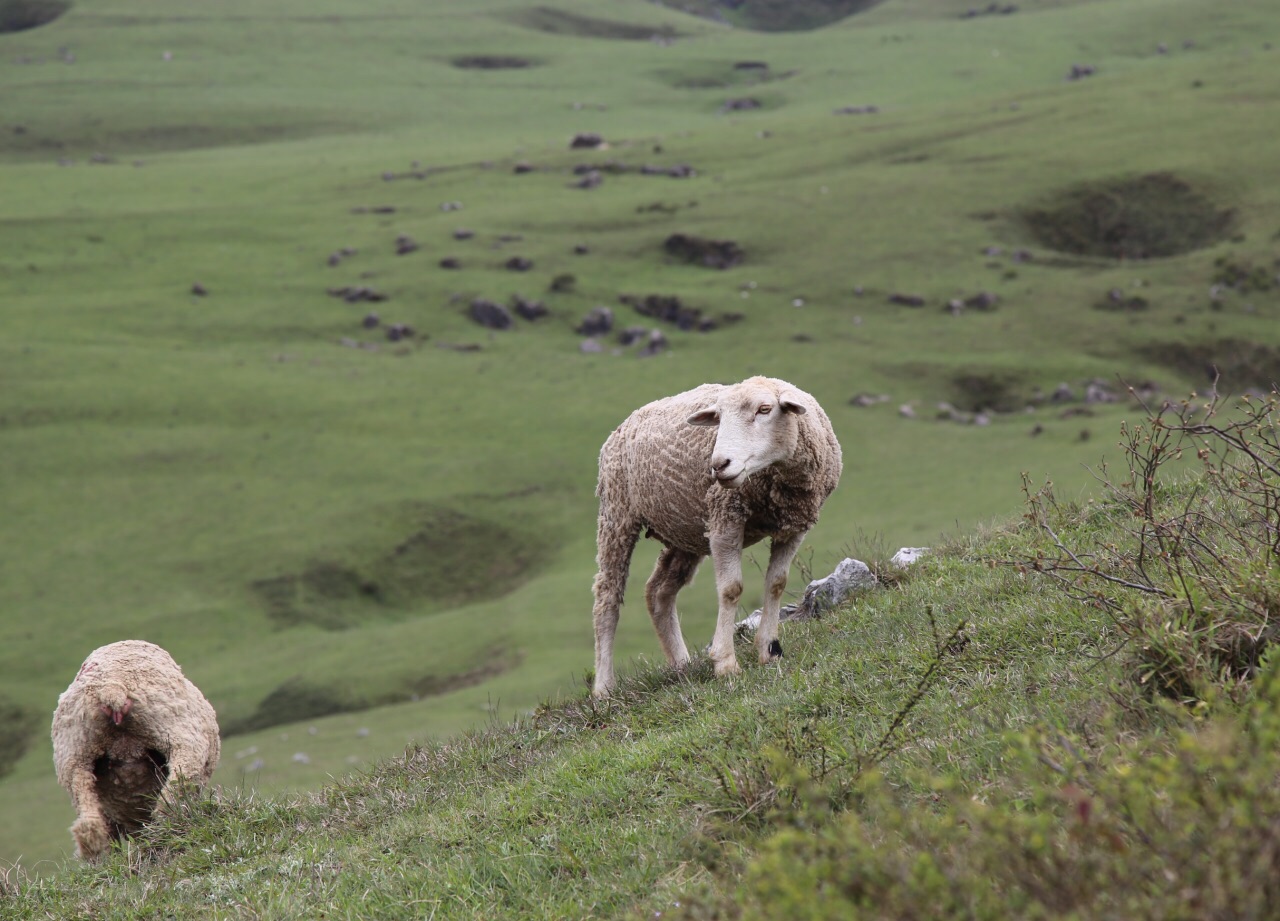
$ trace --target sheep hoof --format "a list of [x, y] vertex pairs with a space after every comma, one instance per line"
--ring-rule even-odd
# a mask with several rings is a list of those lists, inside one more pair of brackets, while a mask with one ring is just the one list
[[715, 673], [717, 677], [722, 677], [740, 674], [741, 669], [735, 658], [724, 661], [716, 662], [715, 667]]
[[97, 817], [80, 817], [71, 827], [70, 831], [75, 842], [77, 855], [82, 859], [88, 861], [95, 861], [108, 851], [111, 845], [112, 837], [104, 820]]
[[765, 650], [761, 652], [760, 658], [761, 664], [766, 664], [782, 657], [784, 653], [779, 639], [775, 639], [770, 642]]

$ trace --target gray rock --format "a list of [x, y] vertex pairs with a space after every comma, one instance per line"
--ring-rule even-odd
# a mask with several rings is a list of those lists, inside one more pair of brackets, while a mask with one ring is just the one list
[[[831, 575], [809, 583], [800, 602], [783, 606], [780, 613], [780, 621], [806, 620], [819, 618], [824, 614], [840, 606], [855, 592], [878, 587], [879, 581], [866, 564], [856, 559], [846, 558], [840, 562]], [[757, 610], [736, 625], [738, 632], [753, 632], [758, 626], [763, 611]]]

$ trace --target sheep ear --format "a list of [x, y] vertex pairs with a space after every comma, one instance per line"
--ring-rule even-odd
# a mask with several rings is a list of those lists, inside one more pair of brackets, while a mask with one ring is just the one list
[[805, 414], [807, 410], [804, 404], [800, 401], [798, 396], [794, 393], [783, 393], [779, 399], [779, 406], [784, 413], [793, 413], [799, 415]]
[[696, 426], [718, 426], [720, 419], [720, 414], [717, 408], [713, 406], [705, 408], [688, 417], [687, 423]]

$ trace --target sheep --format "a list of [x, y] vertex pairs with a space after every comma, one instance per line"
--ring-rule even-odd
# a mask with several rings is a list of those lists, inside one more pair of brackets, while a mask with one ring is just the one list
[[173, 803], [178, 789], [186, 785], [202, 787], [208, 782], [220, 757], [220, 737], [215, 711], [196, 686], [189, 681], [167, 651], [146, 641], [127, 640], [100, 647], [88, 655], [68, 689], [60, 696], [51, 727], [57, 781], [70, 795], [78, 817], [70, 829], [79, 858], [94, 862], [117, 840], [134, 834]]
[[600, 452], [597, 493], [600, 503], [597, 544], [598, 573], [593, 583], [596, 656], [593, 696], [606, 697], [614, 686], [613, 644], [632, 553], [642, 530], [665, 545], [646, 585], [646, 602], [660, 644], [670, 664], [679, 670], [690, 660], [674, 606], [678, 592], [691, 581], [703, 557], [712, 556], [719, 604], [717, 625], [709, 651], [718, 676], [739, 672], [733, 644], [735, 610], [742, 593], [741, 550], [769, 536], [771, 543], [762, 618], [755, 638], [762, 665], [783, 655], [778, 635], [778, 614], [790, 564], [828, 496], [837, 487], [842, 468], [841, 449], [826, 414], [813, 397], [781, 379], [754, 377], [733, 385], [708, 384], [637, 408], [606, 440]]

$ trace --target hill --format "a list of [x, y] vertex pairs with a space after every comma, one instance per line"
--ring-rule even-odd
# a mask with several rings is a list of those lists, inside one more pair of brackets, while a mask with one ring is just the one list
[[[155, 4], [82, 0], [47, 25], [0, 35], [4, 103], [0, 126], [0, 506], [0, 711], [9, 715], [0, 762], [0, 860], [48, 873], [61, 870], [71, 810], [53, 780], [45, 729], [57, 696], [93, 647], [129, 636], [165, 645], [215, 704], [228, 734], [218, 782], [258, 794], [306, 790], [419, 743], [536, 710], [547, 697], [576, 695], [590, 659], [596, 451], [633, 407], [675, 390], [763, 371], [795, 381], [823, 401], [846, 448], [846, 479], [827, 507], [794, 583], [869, 545], [932, 544], [1013, 512], [1023, 469], [1071, 498], [1098, 487], [1082, 465], [1114, 453], [1113, 432], [1134, 411], [1118, 378], [1174, 396], [1205, 384], [1214, 365], [1231, 393], [1274, 381], [1279, 165], [1274, 134], [1276, 14], [1261, 0], [1214, 8], [1186, 0], [1022, 4], [1016, 13], [963, 18], [968, 5], [891, 0], [815, 31], [742, 31], [649, 3], [298, 1]], [[737, 243], [744, 261], [722, 270], [677, 261], [663, 246], [674, 234]], [[549, 316], [493, 330], [471, 319], [477, 298], [508, 306], [515, 295], [545, 303]], [[619, 636], [619, 661], [656, 655], [651, 630], [633, 600]], [[715, 605], [703, 578], [681, 600], [690, 637], [709, 636]], [[576, 329], [595, 306], [613, 310], [616, 329], [588, 353]], [[648, 358], [615, 334], [635, 325], [662, 331], [669, 348]], [[569, 149], [571, 137], [598, 132], [608, 149]]]
[[[578, 695], [545, 703], [528, 718], [421, 745], [310, 795], [271, 799], [225, 791], [211, 800], [192, 800], [169, 822], [101, 865], [40, 882], [11, 873], [0, 889], [7, 918], [421, 917], [936, 918], [1264, 916], [1274, 894], [1276, 771], [1269, 753], [1280, 728], [1277, 676], [1267, 654], [1276, 634], [1275, 505], [1259, 530], [1258, 502], [1277, 500], [1273, 475], [1247, 472], [1280, 461], [1273, 400], [1235, 416], [1207, 415], [1199, 402], [1158, 412], [1125, 434], [1132, 462], [1111, 481], [1108, 502], [1062, 503], [1048, 487], [1030, 491], [1025, 520], [949, 544], [902, 573], [881, 566], [886, 584], [816, 622], [787, 624], [787, 658], [728, 680], [714, 678], [705, 661], [682, 676], [650, 666], [631, 676], [608, 702]], [[1179, 448], [1204, 445], [1201, 475], [1168, 481], [1163, 469]]]

